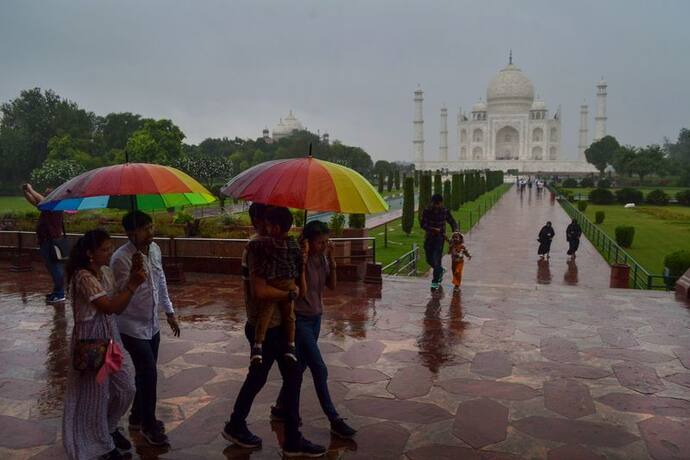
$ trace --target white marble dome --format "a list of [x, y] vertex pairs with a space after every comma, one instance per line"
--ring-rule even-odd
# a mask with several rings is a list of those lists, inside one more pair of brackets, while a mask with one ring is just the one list
[[534, 88], [532, 82], [522, 72], [518, 67], [511, 63], [501, 70], [493, 79], [490, 83], [487, 90], [487, 100], [490, 111], [509, 112], [522, 110], [526, 111], [531, 108], [534, 98]]
[[485, 102], [480, 99], [478, 102], [473, 105], [472, 110], [474, 112], [482, 112], [487, 110], [487, 106]]
[[294, 115], [290, 109], [288, 116], [280, 120], [278, 124], [273, 128], [273, 138], [277, 139], [288, 136], [295, 131], [300, 131], [304, 129], [303, 125]]

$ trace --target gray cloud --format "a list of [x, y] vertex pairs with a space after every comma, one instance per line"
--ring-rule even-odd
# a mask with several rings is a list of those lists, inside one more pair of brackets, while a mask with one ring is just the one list
[[325, 130], [347, 143], [363, 146], [375, 159], [412, 159], [412, 93], [419, 82], [425, 91], [425, 130], [427, 158], [438, 155], [439, 108], [445, 103], [449, 107], [450, 153], [457, 155], [454, 124], [458, 106], [468, 109], [479, 97], [484, 97], [488, 82], [506, 62], [508, 49], [513, 48], [515, 61], [531, 79], [551, 111], [562, 105], [565, 153], [575, 158], [580, 104], [585, 97], [590, 106], [590, 134], [593, 127], [596, 82], [603, 75], [609, 83], [608, 129], [624, 144], [660, 143], [664, 136], [675, 137], [681, 127], [690, 125], [690, 29], [685, 25], [690, 14], [690, 1], [647, 2], [637, 0], [557, 2], [551, 1], [430, 2], [396, 1], [106, 1], [40, 1], [4, 0], [0, 2], [0, 101], [11, 99], [23, 89], [35, 86], [52, 89], [98, 114], [128, 110], [148, 116], [173, 118], [192, 142], [219, 136], [258, 137], [264, 126], [272, 127], [290, 108], [311, 130]]

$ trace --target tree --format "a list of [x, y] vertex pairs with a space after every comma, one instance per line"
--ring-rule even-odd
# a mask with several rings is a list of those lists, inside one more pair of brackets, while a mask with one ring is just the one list
[[33, 170], [30, 175], [30, 179], [36, 189], [43, 190], [49, 187], [54, 188], [87, 170], [84, 167], [84, 166], [72, 160], [46, 160], [42, 166]]
[[608, 135], [594, 142], [585, 150], [585, 154], [587, 161], [595, 166], [603, 176], [606, 166], [611, 163], [614, 155], [620, 147], [619, 142], [612, 136]]
[[450, 208], [454, 211], [458, 211], [460, 207], [461, 203], [461, 192], [462, 194], [461, 185], [461, 178], [460, 174], [453, 174], [451, 181], [452, 192], [452, 196], [450, 204]]
[[441, 174], [437, 172], [434, 176], [433, 189], [433, 193], [436, 194], [442, 194], [443, 192], [442, 178]]
[[414, 177], [405, 177], [403, 184], [404, 191], [403, 194], [402, 228], [405, 233], [409, 235], [413, 229], [415, 211], [414, 194]]
[[622, 146], [615, 152], [611, 163], [618, 174], [632, 176], [633, 174], [631, 167], [633, 161], [636, 157], [638, 153], [638, 148], [631, 146]]
[[386, 188], [388, 192], [391, 192], [393, 188], [394, 178], [394, 171], [390, 170], [392, 171], [389, 171], [387, 177], [387, 181]]
[[670, 160], [684, 166], [690, 166], [690, 129], [682, 128], [680, 132], [676, 143], [670, 143], [667, 139], [665, 143], [664, 148], [667, 153]]
[[100, 147], [102, 155], [107, 155], [114, 150], [121, 151], [125, 149], [127, 142], [133, 133], [142, 128], [144, 123], [140, 115], [126, 112], [120, 113], [111, 113], [102, 118], [98, 118], [96, 135], [101, 144]]
[[127, 143], [125, 151], [129, 154], [129, 160], [132, 162], [141, 162], [163, 164], [168, 164], [172, 161], [180, 157], [182, 152], [182, 142], [185, 136], [181, 130], [169, 120], [165, 119], [159, 120], [146, 120], [142, 129], [136, 131], [130, 138]]
[[419, 194], [418, 213], [418, 217], [421, 223], [422, 214], [423, 210], [430, 204], [432, 193], [432, 176], [428, 174], [421, 174], [419, 180]]
[[395, 185], [394, 183], [395, 189], [399, 191], [401, 186], [401, 171], [398, 169], [396, 169], [394, 179], [395, 177]]
[[383, 193], [384, 189], [384, 186], [385, 178], [383, 174], [379, 174], [378, 177], [378, 191], [380, 194]]
[[629, 165], [632, 172], [640, 177], [640, 183], [644, 182], [644, 177], [659, 171], [665, 168], [665, 157], [663, 152], [658, 145], [651, 145], [639, 150]]
[[451, 208], [452, 204], [451, 183], [450, 179], [443, 182], [443, 196], [444, 202], [446, 207]]
[[216, 157], [196, 156], [184, 156], [175, 159], [171, 162], [171, 166], [179, 169], [196, 179], [210, 191], [214, 191], [217, 185], [223, 184], [233, 176], [233, 164], [229, 159]]

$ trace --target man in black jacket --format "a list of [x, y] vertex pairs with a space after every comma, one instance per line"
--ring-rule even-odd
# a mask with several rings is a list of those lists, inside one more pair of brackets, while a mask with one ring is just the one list
[[427, 263], [433, 268], [433, 274], [431, 288], [434, 290], [438, 289], [443, 277], [442, 261], [445, 239], [445, 226], [447, 222], [451, 227], [453, 232], [458, 231], [458, 225], [450, 211], [443, 206], [443, 197], [439, 194], [433, 194], [430, 205], [423, 211], [421, 221], [421, 227], [426, 233], [424, 245], [425, 254]]
[[573, 219], [566, 229], [566, 238], [569, 244], [569, 248], [567, 253], [573, 260], [576, 256], [576, 252], [579, 247], [580, 238], [582, 233], [582, 230], [577, 221]]

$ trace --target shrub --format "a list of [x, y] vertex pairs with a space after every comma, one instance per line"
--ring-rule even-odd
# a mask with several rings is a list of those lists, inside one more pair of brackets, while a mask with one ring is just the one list
[[194, 220], [193, 216], [187, 213], [181, 211], [176, 214], [173, 220], [174, 225], [175, 224], [186, 224], [194, 221]]
[[608, 179], [607, 179], [603, 178], [605, 179], [600, 179], [597, 183], [597, 187], [600, 188], [610, 188], [611, 186], [611, 181]]
[[223, 225], [228, 226], [238, 226], [242, 225], [242, 223], [241, 219], [231, 214], [223, 214], [221, 218], [221, 221]]
[[690, 251], [686, 250], [680, 250], [669, 254], [665, 256], [664, 262], [664, 266], [669, 269], [669, 275], [674, 278], [678, 278], [682, 276], [690, 267]]
[[291, 212], [293, 216], [293, 225], [296, 227], [303, 227], [304, 225], [304, 210], [296, 209], [292, 209]]
[[616, 191], [616, 198], [618, 202], [622, 204], [631, 203], [639, 204], [643, 202], [643, 193], [639, 190], [632, 188], [624, 188]]
[[595, 214], [595, 223], [597, 224], [601, 224], [604, 222], [605, 218], [605, 212], [603, 211], [596, 211]]
[[667, 205], [669, 200], [669, 196], [663, 190], [657, 189], [648, 193], [646, 200], [647, 203], [655, 205]]
[[588, 204], [586, 201], [579, 201], [577, 206], [579, 211], [584, 212], [585, 212], [586, 209]]
[[567, 188], [574, 188], [578, 186], [577, 180], [573, 178], [568, 178], [564, 180], [562, 184], [562, 187]]
[[586, 188], [585, 187], [589, 188], [594, 187], [595, 183], [594, 184], [594, 179], [590, 177], [584, 177], [580, 182], [580, 187]]
[[624, 248], [631, 248], [633, 241], [635, 232], [635, 228], [631, 226], [619, 226], [615, 228], [615, 237], [617, 244]]
[[361, 229], [365, 228], [366, 219], [364, 214], [350, 214], [349, 217], [348, 222], [349, 228], [357, 229]]
[[676, 194], [676, 198], [679, 204], [686, 206], [690, 206], [690, 189], [686, 190], [680, 191]]
[[615, 199], [614, 194], [610, 190], [602, 188], [598, 188], [591, 191], [589, 195], [589, 201], [595, 204], [605, 205], [614, 203]]
[[345, 222], [345, 216], [340, 213], [334, 213], [331, 218], [329, 226], [331, 231], [333, 235], [337, 237], [341, 236], [344, 228]]

